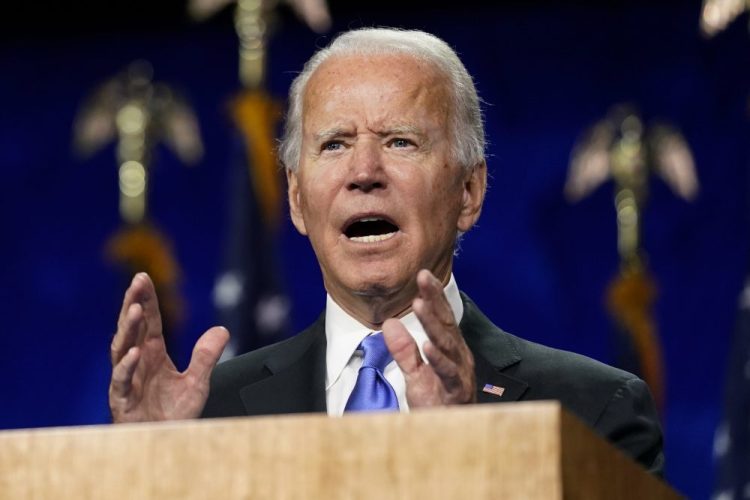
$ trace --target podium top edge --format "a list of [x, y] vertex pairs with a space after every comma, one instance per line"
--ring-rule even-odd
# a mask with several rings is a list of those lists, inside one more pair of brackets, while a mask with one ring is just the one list
[[446, 417], [459, 418], [463, 416], [495, 414], [515, 415], [513, 414], [543, 413], [549, 415], [557, 415], [566, 411], [557, 400], [514, 402], [493, 404], [465, 405], [413, 410], [407, 413], [355, 413], [333, 418], [323, 413], [308, 413], [216, 418], [117, 424], [106, 424], [29, 428], [0, 430], [0, 438], [23, 435], [50, 435], [66, 433], [129, 432], [150, 429], [168, 430], [173, 429], [186, 429], [198, 427], [235, 425], [242, 422], [275, 422], [279, 423], [307, 419], [313, 421], [349, 419], [371, 420], [376, 419], [432, 419], [436, 417]]

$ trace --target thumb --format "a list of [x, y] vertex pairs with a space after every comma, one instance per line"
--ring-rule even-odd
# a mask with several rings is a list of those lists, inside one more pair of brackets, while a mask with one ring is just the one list
[[192, 357], [189, 365], [187, 371], [200, 380], [208, 380], [213, 369], [216, 365], [223, 351], [229, 340], [229, 333], [227, 329], [223, 327], [213, 327], [206, 331], [198, 340], [193, 350]]
[[382, 328], [384, 338], [386, 345], [392, 356], [403, 373], [407, 376], [415, 372], [423, 362], [416, 343], [402, 323], [398, 320], [393, 318], [385, 321]]

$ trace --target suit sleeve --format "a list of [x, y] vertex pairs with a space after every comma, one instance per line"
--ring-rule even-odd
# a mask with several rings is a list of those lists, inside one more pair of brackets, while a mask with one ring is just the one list
[[663, 437], [659, 419], [652, 396], [646, 384], [641, 380], [635, 377], [627, 380], [617, 389], [595, 423], [596, 430], [618, 447], [647, 468], [653, 474], [662, 477], [664, 464], [663, 445]]

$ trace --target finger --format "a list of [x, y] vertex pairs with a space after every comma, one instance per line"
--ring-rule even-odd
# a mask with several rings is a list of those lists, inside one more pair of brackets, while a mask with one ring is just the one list
[[[147, 273], [138, 273], [134, 278], [133, 282], [135, 286], [133, 300], [139, 303], [143, 309], [143, 316], [145, 323], [145, 328], [141, 333], [147, 337], [162, 337], [162, 325], [161, 318], [155, 286]], [[139, 334], [139, 342], [143, 339]]]
[[[136, 303], [135, 297], [138, 293], [139, 288], [143, 286], [143, 284], [136, 273], [127, 290], [125, 290], [125, 295], [122, 300], [122, 307], [120, 307], [120, 313], [117, 317], [117, 332], [115, 332], [115, 339], [119, 333], [125, 329], [126, 320], [131, 306]], [[113, 349], [112, 364], [116, 363], [114, 356], [114, 349]], [[115, 344], [116, 343], [114, 338], [112, 341], [113, 348]]]
[[191, 360], [187, 370], [188, 374], [201, 381], [208, 381], [208, 380], [213, 369], [216, 365], [223, 351], [229, 340], [229, 333], [225, 327], [213, 327], [204, 333], [198, 340], [194, 348]]
[[455, 319], [452, 310], [445, 294], [443, 285], [428, 269], [423, 269], [417, 274], [418, 297], [423, 299], [440, 321], [446, 326], [451, 326], [455, 325]]
[[443, 285], [434, 275], [429, 269], [421, 269], [417, 275], [417, 284], [419, 289], [420, 295], [439, 296], [443, 289]]
[[429, 340], [434, 346], [442, 351], [452, 359], [457, 360], [460, 358], [460, 350], [463, 340], [454, 322], [446, 324], [443, 320], [441, 320], [435, 310], [434, 304], [422, 298], [418, 297], [412, 302], [412, 309], [422, 325]]
[[[149, 276], [145, 273], [138, 273], [134, 277], [124, 297], [122, 306], [118, 320], [118, 331], [115, 337], [122, 331], [127, 329], [128, 313], [133, 305], [138, 303], [143, 310], [143, 323], [139, 325], [140, 331], [136, 343], [140, 343], [146, 335], [157, 336], [162, 336], [162, 329], [161, 318], [158, 306], [158, 302], [154, 286]], [[121, 343], [119, 339], [113, 339], [113, 346], [120, 346]], [[112, 356], [113, 364], [120, 360], [116, 358], [113, 348]], [[121, 350], [120, 355], [125, 352]]]
[[424, 348], [425, 355], [433, 371], [439, 379], [448, 398], [443, 400], [444, 403], [452, 404], [457, 403], [469, 403], [476, 402], [476, 384], [474, 359], [470, 351], [466, 350], [465, 355], [457, 361], [453, 360], [443, 352], [435, 347], [431, 342], [426, 342]]
[[402, 323], [396, 319], [389, 319], [384, 322], [382, 327], [384, 339], [387, 347], [393, 358], [403, 373], [407, 376], [416, 372], [423, 363], [416, 343]]
[[144, 282], [140, 277], [141, 273], [137, 273], [133, 278], [124, 295], [123, 301], [118, 318], [118, 329], [121, 327], [127, 315], [127, 313], [131, 305], [136, 302], [135, 297], [140, 293], [140, 289], [144, 286]]
[[111, 343], [111, 360], [113, 367], [116, 365], [132, 346], [134, 346], [139, 335], [145, 328], [145, 323], [143, 320], [143, 311], [141, 305], [137, 303], [131, 303], [122, 320], [118, 322], [118, 330], [114, 336]]
[[446, 392], [451, 393], [460, 388], [461, 384], [460, 375], [460, 371], [457, 363], [450, 358], [443, 352], [439, 349], [431, 342], [426, 342], [424, 346], [425, 355], [435, 374], [439, 377]]
[[116, 366], [113, 369], [110, 387], [110, 396], [114, 398], [127, 398], [132, 388], [132, 380], [140, 358], [140, 350], [136, 347], [131, 347]]

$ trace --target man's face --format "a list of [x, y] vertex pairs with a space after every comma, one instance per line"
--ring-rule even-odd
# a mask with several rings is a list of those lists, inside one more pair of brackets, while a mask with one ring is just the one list
[[300, 232], [309, 236], [320, 265], [327, 290], [337, 302], [351, 313], [357, 309], [351, 303], [380, 296], [389, 305], [385, 314], [393, 315], [408, 308], [416, 292], [415, 276], [424, 267], [446, 283], [451, 270], [452, 254], [457, 231], [469, 229], [478, 217], [484, 192], [484, 165], [468, 173], [451, 161], [451, 99], [444, 77], [428, 64], [404, 55], [334, 57], [323, 63], [310, 78], [304, 97], [301, 158], [297, 173], [289, 173], [289, 196], [293, 222]]

